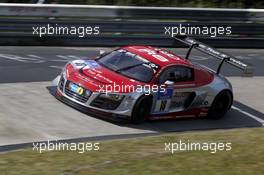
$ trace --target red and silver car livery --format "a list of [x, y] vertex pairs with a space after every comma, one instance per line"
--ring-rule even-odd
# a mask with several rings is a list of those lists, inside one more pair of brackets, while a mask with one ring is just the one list
[[[226, 78], [219, 74], [222, 64], [226, 62], [234, 66], [243, 70], [247, 74], [251, 74], [253, 70], [251, 66], [231, 56], [218, 51], [217, 50], [191, 38], [176, 38], [176, 39], [190, 46], [185, 59], [168, 50], [146, 46], [124, 46], [110, 52], [102, 54], [95, 59], [79, 60], [75, 60], [68, 62], [62, 71], [61, 75], [57, 77], [57, 89], [56, 96], [64, 101], [69, 101], [84, 107], [88, 111], [98, 113], [104, 116], [125, 118], [130, 120], [134, 123], [140, 123], [148, 119], [160, 119], [186, 117], [198, 117], [207, 116], [213, 118], [218, 118], [224, 116], [231, 106], [233, 101], [233, 96], [232, 87], [230, 83]], [[221, 60], [221, 62], [216, 72], [201, 65], [191, 63], [188, 58], [192, 49], [196, 49]]]

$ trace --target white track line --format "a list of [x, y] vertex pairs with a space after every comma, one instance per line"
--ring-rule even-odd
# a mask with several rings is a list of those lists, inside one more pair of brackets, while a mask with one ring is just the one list
[[232, 105], [232, 109], [236, 110], [242, 113], [255, 120], [262, 124], [264, 127], [264, 119], [262, 119], [258, 117], [243, 110], [237, 107], [233, 106]]

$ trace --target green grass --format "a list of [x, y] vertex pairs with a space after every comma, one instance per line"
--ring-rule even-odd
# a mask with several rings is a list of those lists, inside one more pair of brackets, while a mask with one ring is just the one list
[[[196, 132], [176, 133], [167, 135], [123, 140], [108, 141], [100, 142], [100, 150], [80, 154], [74, 151], [52, 151], [41, 153], [29, 149], [10, 152], [0, 154], [0, 174], [6, 175], [13, 174], [25, 175], [38, 174], [76, 174], [80, 175], [99, 174], [109, 174], [113, 175], [120, 174], [133, 174], [137, 175], [144, 174], [157, 174], [161, 175], [174, 174], [182, 174], [186, 175], [190, 174], [205, 175], [203, 174], [247, 175], [264, 175], [264, 128], [251, 128], [249, 129], [243, 129], [223, 130]], [[190, 140], [192, 142], [232, 142], [232, 151], [223, 151], [213, 154], [207, 151], [193, 151], [177, 152], [173, 154], [164, 151], [164, 142], [177, 142], [180, 140], [184, 141]]]

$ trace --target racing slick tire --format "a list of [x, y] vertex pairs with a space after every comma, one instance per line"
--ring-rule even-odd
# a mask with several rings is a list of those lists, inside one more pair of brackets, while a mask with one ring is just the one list
[[207, 117], [211, 119], [219, 119], [223, 117], [231, 107], [233, 102], [233, 96], [231, 92], [227, 90], [223, 90], [216, 96], [210, 108], [209, 109]]
[[147, 118], [148, 114], [149, 115], [151, 108], [152, 102], [152, 98], [148, 96], [145, 95], [141, 97], [140, 96], [139, 100], [137, 100], [136, 104], [134, 106], [131, 117], [131, 123], [136, 124], [140, 124], [144, 122]]

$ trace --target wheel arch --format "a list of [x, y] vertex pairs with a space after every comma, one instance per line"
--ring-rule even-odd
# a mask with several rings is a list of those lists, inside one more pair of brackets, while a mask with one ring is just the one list
[[152, 108], [153, 102], [154, 97], [153, 96], [152, 94], [146, 95], [147, 94], [143, 94], [139, 96], [133, 105], [131, 112], [131, 116], [130, 116], [131, 118], [136, 110], [137, 106], [137, 105], [143, 101], [144, 100], [148, 100], [150, 105], [149, 108], [149, 113], [150, 113]]
[[234, 92], [229, 89], [223, 89], [223, 90], [218, 93], [225, 91], [229, 93], [230, 93], [231, 97], [231, 103], [229, 107], [229, 109], [230, 109], [233, 103], [234, 98], [233, 93]]
[[231, 102], [229, 108], [230, 109], [233, 103], [233, 94], [232, 90], [225, 88], [227, 89], [223, 89], [218, 92], [215, 97], [213, 101], [215, 100], [217, 96], [224, 92], [228, 92], [231, 96]]
[[139, 96], [135, 102], [133, 106], [132, 111], [133, 111], [135, 107], [138, 102], [144, 99], [148, 99], [151, 103], [150, 109], [152, 107], [154, 98], [152, 94], [146, 95], [147, 94], [143, 94]]

